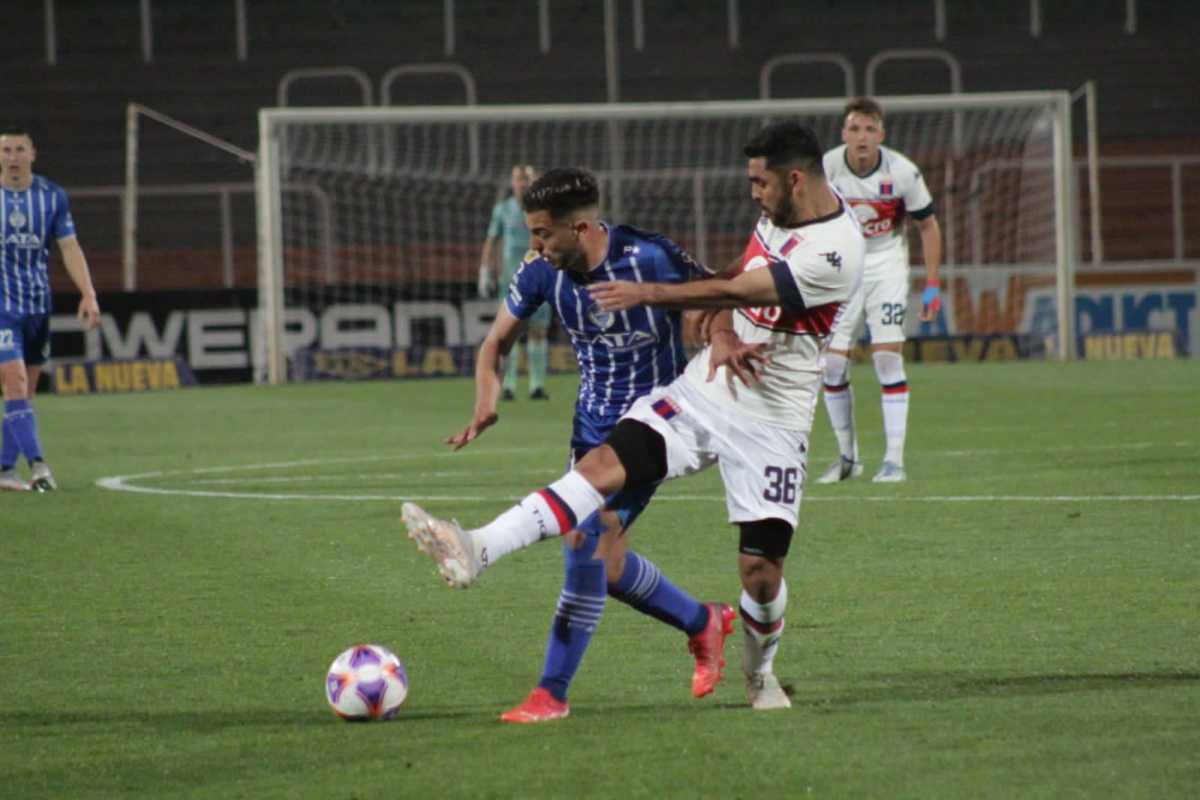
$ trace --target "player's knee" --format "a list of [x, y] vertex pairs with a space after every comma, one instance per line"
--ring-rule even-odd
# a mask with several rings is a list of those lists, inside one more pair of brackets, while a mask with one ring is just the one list
[[667, 473], [666, 445], [662, 436], [646, 424], [632, 419], [622, 419], [612, 430], [605, 443], [623, 469], [625, 476], [624, 487], [634, 488], [653, 485], [663, 480]]
[[841, 353], [828, 352], [821, 358], [821, 364], [825, 389], [836, 390], [845, 387], [849, 382], [849, 359]]
[[876, 373], [881, 386], [892, 386], [906, 383], [906, 377], [902, 352], [881, 349], [873, 352], [872, 357]]
[[21, 360], [15, 359], [0, 365], [0, 387], [6, 400], [17, 400], [26, 399], [28, 394], [28, 375]]
[[574, 469], [600, 493], [607, 496], [623, 488], [627, 483], [627, 476], [617, 455], [608, 445], [601, 445], [592, 449], [579, 461], [574, 465]]

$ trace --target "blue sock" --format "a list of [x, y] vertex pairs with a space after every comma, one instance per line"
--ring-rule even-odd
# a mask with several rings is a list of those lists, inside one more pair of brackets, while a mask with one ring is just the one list
[[6, 400], [5, 405], [5, 433], [12, 432], [20, 451], [30, 463], [43, 457], [37, 430], [36, 418], [33, 409], [27, 400]]
[[582, 659], [602, 614], [606, 598], [605, 562], [594, 557], [598, 539], [588, 536], [579, 549], [573, 549], [564, 541], [565, 578], [554, 620], [551, 627], [542, 676], [538, 685], [551, 693], [556, 699], [565, 702], [569, 685]]
[[708, 622], [709, 613], [706, 607], [670, 582], [654, 563], [632, 551], [626, 553], [625, 567], [620, 579], [608, 585], [608, 593], [615, 598], [686, 633], [690, 636], [700, 632]]
[[6, 471], [12, 469], [17, 463], [19, 456], [19, 447], [16, 433], [7, 414], [5, 414], [3, 420], [3, 440], [0, 446], [0, 469]]

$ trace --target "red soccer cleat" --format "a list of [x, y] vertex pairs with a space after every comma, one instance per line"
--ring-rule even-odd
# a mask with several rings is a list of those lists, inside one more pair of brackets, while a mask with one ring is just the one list
[[521, 704], [503, 713], [500, 718], [503, 722], [524, 724], [545, 722], [567, 717], [569, 713], [569, 705], [556, 699], [549, 691], [541, 687], [535, 687]]
[[708, 603], [709, 620], [704, 629], [688, 639], [688, 647], [696, 662], [692, 680], [692, 692], [694, 697], [699, 698], [710, 694], [722, 679], [721, 669], [726, 663], [723, 657], [723, 650], [725, 639], [733, 630], [734, 610], [726, 603]]

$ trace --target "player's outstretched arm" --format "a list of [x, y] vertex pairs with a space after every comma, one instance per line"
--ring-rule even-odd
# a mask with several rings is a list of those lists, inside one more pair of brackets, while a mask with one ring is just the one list
[[88, 331], [95, 328], [99, 321], [100, 311], [96, 294], [91, 278], [86, 258], [76, 237], [69, 236], [58, 240], [59, 249], [69, 275], [81, 295], [77, 316]]
[[781, 301], [773, 278], [769, 269], [759, 269], [745, 272], [732, 279], [717, 278], [680, 284], [642, 283], [615, 281], [599, 283], [589, 287], [588, 291], [602, 310], [616, 312], [640, 305], [655, 305], [682, 308], [727, 308], [769, 306], [778, 305]]
[[936, 215], [931, 215], [916, 222], [922, 243], [922, 249], [925, 266], [925, 288], [922, 295], [922, 308], [919, 314], [920, 321], [931, 321], [936, 317], [941, 305], [939, 272], [942, 259], [942, 236]]
[[461, 431], [445, 440], [456, 451], [464, 447], [498, 421], [497, 405], [502, 385], [501, 371], [504, 357], [510, 353], [523, 328], [523, 322], [515, 317], [508, 309], [503, 302], [499, 308], [494, 322], [478, 351], [475, 366], [475, 404], [472, 421]]

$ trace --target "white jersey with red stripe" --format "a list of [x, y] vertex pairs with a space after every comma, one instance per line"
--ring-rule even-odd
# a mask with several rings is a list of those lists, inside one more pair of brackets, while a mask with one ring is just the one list
[[877, 166], [865, 176], [856, 175], [847, 162], [846, 144], [826, 152], [823, 161], [826, 178], [853, 207], [867, 241], [867, 278], [877, 277], [878, 271], [908, 268], [908, 251], [904, 225], [907, 215], [920, 219], [933, 213], [933, 200], [918, 167], [901, 153], [883, 146], [879, 147], [879, 160]]
[[740, 270], [770, 269], [782, 302], [780, 306], [734, 309], [734, 330], [744, 343], [766, 343], [771, 360], [763, 370], [760, 382], [751, 388], [735, 380], [723, 366], [711, 382], [707, 380], [711, 350], [708, 346], [687, 365], [683, 379], [715, 402], [738, 414], [805, 432], [811, 429], [813, 411], [821, 381], [819, 356], [847, 300], [861, 285], [865, 247], [863, 235], [850, 208], [839, 198], [838, 211], [793, 228], [778, 227], [765, 216], [760, 219], [744, 253]]

